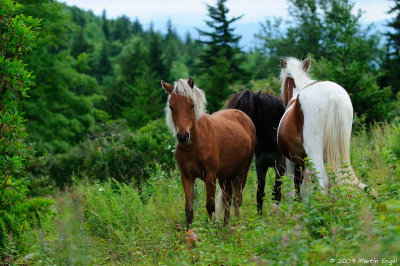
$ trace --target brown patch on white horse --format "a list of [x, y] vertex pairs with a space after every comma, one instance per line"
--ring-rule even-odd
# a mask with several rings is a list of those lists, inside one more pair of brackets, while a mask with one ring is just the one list
[[303, 138], [304, 116], [299, 99], [297, 97], [288, 103], [288, 107], [286, 112], [282, 118], [279, 126], [278, 139], [278, 144], [281, 151], [283, 155], [298, 164], [304, 165], [304, 158], [306, 157], [306, 153], [303, 146]]
[[293, 90], [295, 87], [294, 79], [290, 77], [288, 77], [285, 82], [284, 85], [283, 96], [283, 100], [286, 107], [288, 107], [289, 102], [290, 102], [293, 97]]

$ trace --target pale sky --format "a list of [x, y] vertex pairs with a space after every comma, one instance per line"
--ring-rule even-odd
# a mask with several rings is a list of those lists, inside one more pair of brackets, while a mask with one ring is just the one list
[[[146, 29], [151, 22], [153, 22], [156, 30], [165, 31], [167, 19], [171, 19], [179, 34], [183, 35], [187, 31], [191, 32], [197, 38], [194, 27], [205, 28], [204, 20], [207, 19], [207, 12], [205, 3], [214, 5], [217, 0], [57, 0], [60, 2], [64, 2], [71, 6], [75, 5], [85, 10], [92, 10], [94, 14], [101, 15], [105, 8], [108, 18], [116, 18], [122, 15], [126, 15], [133, 20], [137, 16]], [[244, 14], [244, 17], [235, 23], [238, 33], [242, 35], [246, 43], [259, 31], [259, 22], [263, 22], [266, 17], [279, 16], [285, 18], [289, 17], [287, 9], [288, 5], [286, 0], [229, 0], [227, 3], [231, 16], [236, 16]], [[395, 2], [387, 0], [355, 0], [355, 5], [354, 12], [361, 9], [365, 12], [362, 18], [362, 23], [366, 23], [376, 22], [381, 27], [385, 24], [384, 21], [394, 16], [386, 13]]]
[[[206, 16], [206, 10], [205, 3], [214, 5], [216, 0], [58, 0], [61, 2], [65, 2], [70, 5], [75, 5], [86, 10], [92, 10], [95, 14], [100, 15], [105, 8], [110, 18], [115, 18], [124, 14], [132, 18], [139, 17], [141, 21], [146, 23], [152, 20], [156, 21], [162, 18], [171, 18], [172, 20], [185, 21], [191, 24], [197, 23], [200, 18], [201, 22]], [[262, 21], [267, 16], [278, 16], [287, 17], [287, 0], [228, 0], [227, 5], [233, 16], [245, 14], [240, 23], [257, 22]], [[390, 18], [386, 13], [390, 6], [394, 5], [394, 1], [384, 0], [355, 0], [355, 9], [361, 9], [365, 11], [364, 20], [367, 22], [372, 22]]]

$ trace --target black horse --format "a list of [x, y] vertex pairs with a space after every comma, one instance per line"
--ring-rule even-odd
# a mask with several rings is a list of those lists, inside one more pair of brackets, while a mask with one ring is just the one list
[[260, 215], [262, 212], [262, 207], [263, 203], [266, 173], [269, 167], [274, 167], [276, 175], [273, 196], [273, 200], [280, 201], [281, 197], [281, 182], [280, 178], [284, 173], [284, 160], [277, 143], [277, 130], [281, 119], [285, 111], [285, 107], [281, 98], [274, 96], [268, 93], [254, 92], [248, 90], [233, 94], [228, 100], [225, 105], [225, 109], [238, 109], [246, 113], [252, 120], [256, 128], [256, 145], [255, 152], [257, 176], [258, 180], [257, 201], [257, 210]]

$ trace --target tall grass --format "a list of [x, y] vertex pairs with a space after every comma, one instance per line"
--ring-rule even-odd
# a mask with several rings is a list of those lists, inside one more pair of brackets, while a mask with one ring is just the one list
[[274, 172], [268, 172], [263, 217], [256, 214], [256, 179], [255, 168], [251, 169], [245, 190], [240, 217], [232, 219], [228, 228], [216, 222], [209, 222], [205, 206], [205, 187], [202, 181], [197, 182], [195, 192], [195, 215], [192, 227], [199, 238], [195, 245], [187, 244], [184, 208], [184, 194], [177, 170], [169, 178], [157, 169], [147, 184], [143, 186], [140, 193], [135, 187], [112, 180], [102, 183], [78, 182], [73, 189], [56, 196], [58, 218], [42, 217], [40, 224], [25, 235], [24, 247], [15, 258], [13, 262], [60, 264], [164, 264], [171, 265], [194, 264], [281, 264], [286, 265], [331, 264], [330, 260], [351, 259], [354, 265], [361, 259], [393, 259], [400, 257], [400, 161], [396, 151], [396, 133], [399, 138], [398, 126], [376, 125], [369, 132], [362, 130], [352, 141], [352, 164], [357, 176], [378, 191], [379, 197], [375, 199], [363, 191], [355, 190], [345, 186], [333, 186], [328, 198], [317, 189], [308, 197], [296, 202], [289, 196], [292, 186], [286, 177], [283, 181], [283, 198], [279, 206], [271, 201]]

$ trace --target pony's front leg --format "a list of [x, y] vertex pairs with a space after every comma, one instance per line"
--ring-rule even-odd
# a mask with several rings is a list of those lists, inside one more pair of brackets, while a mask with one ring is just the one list
[[191, 177], [187, 177], [186, 175], [182, 174], [181, 175], [181, 182], [182, 182], [185, 194], [185, 198], [186, 202], [185, 204], [186, 224], [188, 228], [191, 223], [192, 223], [194, 210], [193, 208], [194, 196], [194, 190], [195, 178]]
[[207, 196], [206, 203], [206, 208], [208, 212], [210, 220], [212, 220], [212, 216], [215, 211], [215, 201], [216, 181], [216, 174], [212, 173], [207, 173], [205, 177], [206, 191], [206, 198]]

